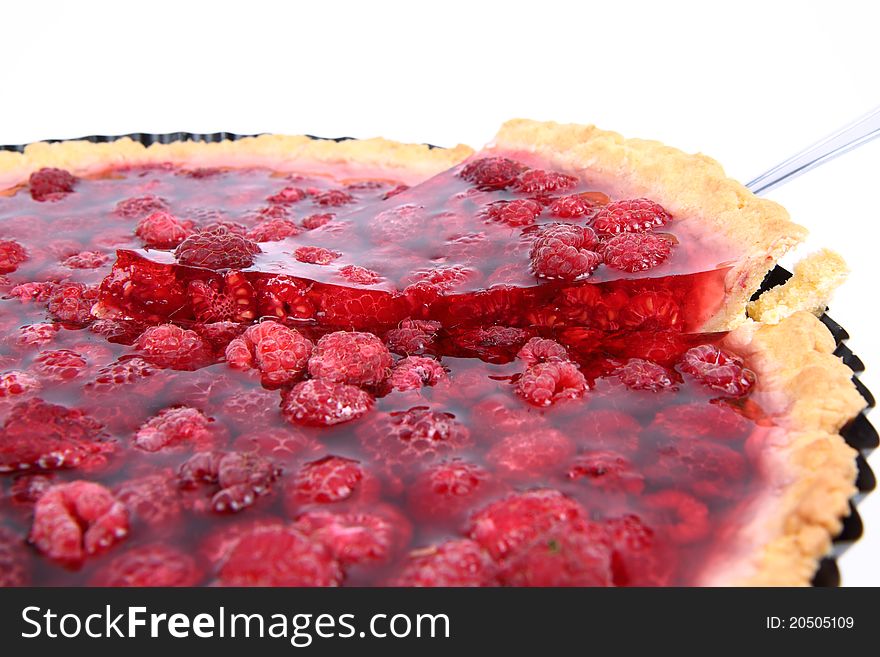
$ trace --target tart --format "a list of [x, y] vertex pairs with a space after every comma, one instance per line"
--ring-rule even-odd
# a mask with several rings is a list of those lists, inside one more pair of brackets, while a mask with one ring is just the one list
[[808, 584], [842, 522], [855, 489], [855, 455], [838, 433], [865, 405], [817, 314], [846, 270], [838, 256], [824, 251], [802, 263], [789, 283], [750, 301], [776, 260], [805, 236], [780, 205], [753, 196], [709, 158], [587, 127], [515, 120], [479, 153], [376, 140], [338, 141], [271, 135], [217, 143], [68, 142], [30, 145], [22, 154], [0, 152], [0, 478], [0, 585], [574, 586]]

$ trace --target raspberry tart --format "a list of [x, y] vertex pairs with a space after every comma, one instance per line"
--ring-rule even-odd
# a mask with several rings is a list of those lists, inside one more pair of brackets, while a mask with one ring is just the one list
[[337, 141], [271, 135], [217, 143], [176, 142], [145, 147], [130, 140], [33, 144], [22, 153], [0, 153], [0, 585], [527, 586], [808, 585], [855, 493], [855, 454], [838, 433], [865, 406], [817, 313], [846, 268], [836, 255], [822, 252], [804, 263], [789, 282], [750, 302], [769, 268], [805, 235], [780, 206], [752, 195], [710, 159], [589, 127], [517, 120], [506, 123], [487, 149], [438, 149], [379, 140]]

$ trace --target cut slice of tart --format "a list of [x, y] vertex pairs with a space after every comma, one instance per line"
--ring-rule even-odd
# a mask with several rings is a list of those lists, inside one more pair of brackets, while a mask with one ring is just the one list
[[806, 584], [846, 510], [854, 477], [854, 455], [836, 432], [863, 406], [821, 323], [777, 291], [752, 309], [776, 321], [772, 326], [746, 319], [746, 304], [778, 257], [804, 236], [779, 205], [756, 198], [707, 158], [589, 128], [514, 120], [479, 154], [376, 140], [340, 142], [274, 135], [213, 144], [64, 143], [31, 145], [23, 154], [0, 154], [0, 233], [2, 364], [0, 375], [0, 554], [11, 584], [520, 585]]

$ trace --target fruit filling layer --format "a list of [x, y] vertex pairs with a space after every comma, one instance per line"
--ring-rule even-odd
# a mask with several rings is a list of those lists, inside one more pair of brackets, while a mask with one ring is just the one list
[[692, 583], [719, 546], [718, 540], [762, 485], [752, 457], [768, 429], [750, 393], [756, 378], [739, 357], [718, 347], [723, 336], [697, 330], [720, 306], [731, 253], [648, 199], [617, 198], [520, 153], [476, 159], [409, 189], [391, 180], [347, 180], [246, 169], [117, 168], [87, 180], [48, 168], [0, 198], [0, 550], [0, 585], [663, 585]]

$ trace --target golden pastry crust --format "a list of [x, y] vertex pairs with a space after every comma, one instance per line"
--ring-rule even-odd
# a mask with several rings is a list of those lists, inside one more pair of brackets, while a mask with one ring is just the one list
[[69, 141], [54, 143], [39, 142], [26, 146], [24, 153], [0, 151], [0, 190], [24, 183], [32, 172], [43, 167], [59, 167], [79, 176], [93, 175], [115, 166], [154, 164], [169, 162], [188, 167], [263, 167], [282, 172], [294, 171], [332, 174], [339, 179], [382, 178], [413, 184], [453, 166], [472, 154], [473, 150], [463, 144], [452, 148], [431, 148], [422, 144], [406, 144], [378, 138], [373, 139], [338, 141], [284, 135], [263, 135], [234, 141], [228, 140], [214, 143], [183, 141], [145, 146], [128, 138], [102, 143], [83, 141]]
[[720, 311], [705, 324], [705, 330], [723, 330], [732, 328], [744, 321], [746, 304], [767, 273], [781, 256], [805, 237], [806, 229], [792, 222], [783, 207], [769, 200], [758, 198], [740, 183], [727, 177], [719, 163], [701, 154], [688, 154], [655, 141], [623, 138], [620, 134], [600, 130], [593, 126], [540, 122], [517, 119], [504, 124], [493, 143], [497, 149], [534, 152], [551, 162], [575, 171], [619, 196], [648, 197], [664, 206], [679, 222], [698, 222], [707, 234], [719, 235], [740, 254], [726, 278], [726, 298]]
[[847, 445], [838, 432], [866, 406], [852, 382], [852, 371], [834, 354], [835, 342], [827, 329], [811, 312], [799, 311], [771, 326], [748, 322], [728, 335], [724, 344], [745, 357], [758, 376], [752, 398], [776, 425], [747, 449], [756, 460], [763, 480], [760, 494], [737, 512], [737, 532], [706, 568], [700, 583], [710, 585], [809, 585], [820, 560], [830, 549], [832, 538], [841, 531], [842, 520], [849, 512], [849, 499], [856, 493], [856, 451]]

